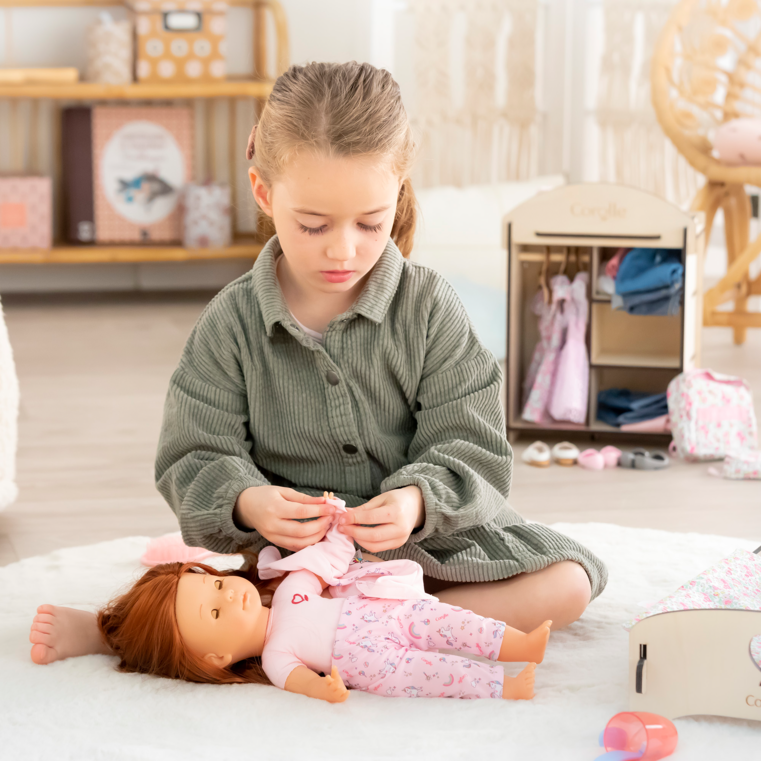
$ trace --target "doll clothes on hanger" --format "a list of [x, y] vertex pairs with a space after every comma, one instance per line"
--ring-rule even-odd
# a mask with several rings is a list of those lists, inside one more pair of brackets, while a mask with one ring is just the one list
[[563, 313], [563, 305], [569, 294], [570, 282], [566, 275], [556, 275], [551, 280], [552, 300], [549, 315], [543, 325], [540, 321], [543, 349], [538, 368], [522, 412], [522, 419], [536, 423], [544, 423], [547, 419], [547, 406], [551, 393], [557, 367], [558, 357], [564, 340], [566, 323]]
[[586, 420], [588, 401], [589, 379], [589, 366], [586, 342], [586, 333], [588, 312], [587, 289], [590, 274], [580, 270], [576, 275], [567, 292], [563, 312], [563, 320], [565, 324], [565, 342], [560, 352], [548, 406], [548, 411], [554, 420], [583, 424]]
[[552, 334], [552, 322], [554, 314], [551, 301], [547, 303], [544, 298], [544, 293], [540, 290], [535, 295], [531, 304], [531, 311], [539, 318], [538, 327], [540, 338], [535, 347], [529, 367], [523, 385], [523, 396], [522, 403], [525, 408], [544, 358], [549, 351]]

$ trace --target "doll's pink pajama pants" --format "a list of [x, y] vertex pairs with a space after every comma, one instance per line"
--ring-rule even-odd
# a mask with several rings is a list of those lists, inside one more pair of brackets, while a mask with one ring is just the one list
[[435, 600], [396, 600], [353, 597], [346, 598], [335, 639], [332, 662], [339, 670], [347, 687], [387, 696], [400, 697], [501, 698], [504, 673], [501, 666], [494, 666], [455, 655], [437, 653], [441, 649], [455, 649], [497, 660], [505, 630], [505, 624]]

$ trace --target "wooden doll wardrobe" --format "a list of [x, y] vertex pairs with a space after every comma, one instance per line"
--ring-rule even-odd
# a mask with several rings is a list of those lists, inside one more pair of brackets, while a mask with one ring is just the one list
[[[511, 441], [523, 434], [537, 438], [557, 432], [589, 432], [613, 437], [634, 436], [597, 419], [597, 395], [602, 389], [619, 388], [651, 393], [663, 393], [674, 376], [699, 364], [702, 280], [703, 214], [686, 212], [654, 195], [631, 187], [599, 183], [564, 186], [538, 195], [510, 212], [503, 221], [504, 242], [507, 252], [507, 381], [506, 406], [508, 435]], [[540, 339], [537, 317], [531, 306], [538, 291], [546, 292], [551, 278], [563, 270], [572, 277], [579, 268], [589, 271], [587, 297], [589, 302], [586, 339], [589, 361], [587, 420], [580, 424], [550, 419], [537, 424], [523, 419], [524, 382], [535, 346]], [[678, 315], [660, 316], [633, 315], [611, 308], [611, 296], [598, 290], [597, 283], [607, 261], [621, 248], [673, 249], [683, 265], [682, 300]]]

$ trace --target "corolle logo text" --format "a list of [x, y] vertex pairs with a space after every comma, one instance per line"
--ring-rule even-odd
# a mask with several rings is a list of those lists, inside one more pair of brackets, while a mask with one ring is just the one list
[[614, 201], [605, 206], [586, 206], [581, 203], [575, 203], [570, 207], [570, 211], [573, 216], [586, 218], [595, 217], [604, 222], [613, 219], [622, 219], [626, 217], [628, 209], [618, 206]]

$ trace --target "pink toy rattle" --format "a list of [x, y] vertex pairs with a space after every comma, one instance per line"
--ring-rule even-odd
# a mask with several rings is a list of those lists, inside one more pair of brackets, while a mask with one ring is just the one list
[[607, 752], [597, 758], [596, 761], [655, 761], [672, 754], [677, 744], [678, 734], [674, 724], [669, 720], [659, 715], [645, 712], [623, 712], [614, 716], [608, 723], [600, 738], [600, 745], [604, 746]]

